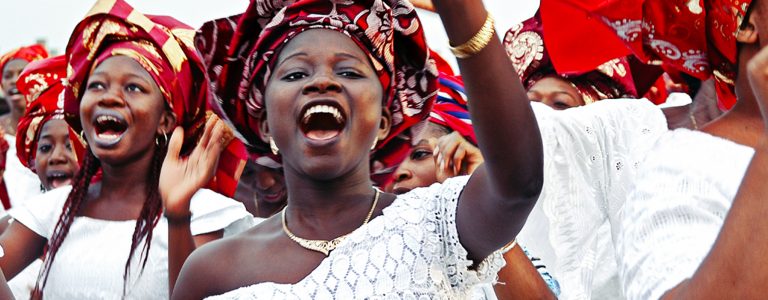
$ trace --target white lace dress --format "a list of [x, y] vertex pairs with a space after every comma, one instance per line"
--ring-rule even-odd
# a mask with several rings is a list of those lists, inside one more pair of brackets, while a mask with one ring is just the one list
[[480, 264], [476, 271], [468, 269], [472, 263], [467, 257], [467, 252], [460, 243], [456, 225], [456, 211], [458, 198], [469, 177], [458, 177], [447, 180], [444, 184], [435, 184], [427, 188], [416, 189], [404, 195], [399, 195], [391, 205], [383, 210], [383, 214], [357, 229], [344, 241], [305, 278], [295, 284], [259, 283], [207, 299], [426, 299], [468, 299], [477, 284], [494, 280], [498, 271], [505, 263], [499, 252], [493, 254]]
[[5, 135], [4, 137], [10, 146], [6, 156], [6, 169], [3, 178], [5, 182], [11, 204], [12, 207], [17, 206], [29, 199], [41, 194], [41, 183], [38, 176], [22, 164], [17, 157], [15, 144], [16, 140], [15, 136]]
[[517, 240], [539, 258], [561, 285], [560, 299], [622, 299], [619, 283], [613, 239], [617, 232], [619, 212], [644, 157], [663, 133], [667, 131], [666, 119], [659, 109], [645, 99], [603, 100], [583, 107], [560, 111], [555, 111], [539, 103], [532, 103], [541, 130], [544, 148], [544, 186], [540, 197]]
[[[83, 217], [76, 217], [64, 242], [58, 252], [50, 273], [44, 292], [44, 299], [121, 299], [124, 285], [123, 275], [129, 252], [136, 221], [110, 221]], [[140, 245], [132, 261], [130, 277], [127, 282], [125, 299], [168, 299], [168, 225], [165, 218], [161, 218], [154, 230], [148, 260], [144, 271], [140, 273]], [[193, 236], [223, 230], [227, 231], [240, 231], [250, 227], [252, 218], [242, 204], [209, 190], [200, 190], [193, 197], [191, 201], [192, 218], [191, 229]], [[12, 217], [46, 239], [51, 236], [71, 187], [62, 187], [30, 200], [10, 212]]]
[[677, 129], [666, 134], [652, 151], [638, 176], [635, 190], [631, 193], [624, 210], [622, 221], [622, 233], [618, 236], [620, 272], [629, 299], [658, 299], [668, 290], [693, 275], [714, 244], [754, 153], [754, 149], [704, 133], [685, 129]]

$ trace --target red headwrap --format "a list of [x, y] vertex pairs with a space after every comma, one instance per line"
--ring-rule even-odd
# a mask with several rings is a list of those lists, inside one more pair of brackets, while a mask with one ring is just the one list
[[408, 146], [407, 139], [398, 136], [405, 133], [407, 128], [426, 118], [436, 93], [437, 71], [429, 54], [421, 24], [412, 5], [405, 0], [387, 0], [336, 1], [320, 0], [281, 1], [255, 0], [242, 16], [214, 21], [203, 26], [198, 34], [198, 47], [208, 62], [210, 75], [217, 76], [213, 84], [218, 99], [212, 106], [216, 112], [231, 124], [253, 152], [260, 154], [269, 153], [269, 147], [259, 136], [258, 118], [263, 107], [263, 93], [274, 59], [285, 44], [300, 33], [309, 29], [328, 29], [338, 31], [350, 36], [369, 57], [378, 75], [385, 92], [384, 103], [392, 114], [392, 126], [389, 137], [379, 143], [372, 156], [374, 177], [386, 178], [404, 158], [407, 151], [400, 151]]
[[[17, 86], [20, 92], [25, 95], [27, 106], [26, 111], [19, 121], [16, 138], [16, 152], [20, 162], [28, 168], [34, 171], [34, 163], [39, 135], [45, 123], [53, 119], [64, 119], [63, 102], [63, 94], [64, 85], [62, 81], [66, 79], [66, 57], [62, 55], [30, 63], [24, 70], [17, 81]], [[85, 148], [84, 141], [69, 127], [70, 143], [79, 161], [82, 157]]]
[[[80, 100], [82, 93], [81, 87], [87, 82], [89, 74], [102, 62], [111, 56], [122, 55], [135, 59], [152, 77], [160, 89], [168, 106], [176, 115], [177, 123], [184, 128], [186, 138], [183, 149], [188, 151], [199, 137], [205, 120], [206, 104], [210, 95], [202, 61], [193, 46], [194, 31], [186, 25], [170, 17], [162, 16], [145, 16], [123, 1], [100, 1], [94, 6], [86, 17], [77, 25], [67, 47], [67, 54], [69, 61], [68, 75], [70, 84], [64, 89], [65, 109], [69, 116], [78, 116]], [[67, 119], [75, 130], [81, 131], [80, 119]]]
[[20, 59], [31, 62], [49, 57], [46, 49], [41, 45], [36, 44], [31, 46], [20, 47], [9, 52], [0, 57], [0, 74], [4, 71], [6, 64], [10, 61], [16, 59]]
[[[543, 25], [538, 11], [533, 17], [512, 27], [506, 34], [504, 40], [504, 45], [508, 54], [520, 76], [526, 89], [530, 89], [537, 81], [547, 77], [554, 77], [562, 79], [568, 82], [580, 92], [586, 105], [603, 99], [636, 98], [637, 94], [627, 60], [623, 58], [613, 59], [602, 64], [595, 69], [586, 72], [558, 73], [553, 66], [544, 42]], [[579, 44], [573, 44], [574, 49]]]
[[[737, 52], [736, 32], [752, 0], [700, 0], [696, 1], [670, 0], [543, 0], [541, 6], [542, 17], [547, 26], [546, 40], [558, 44], [548, 50], [556, 67], [561, 72], [582, 70], [586, 68], [594, 68], [595, 59], [607, 59], [624, 56], [631, 53], [647, 63], [662, 64], [666, 67], [686, 73], [703, 80], [711, 76], [715, 77], [720, 108], [729, 108], [735, 103], [734, 82], [737, 70], [736, 60]], [[591, 47], [569, 47], [569, 45], [578, 45], [588, 39]]]
[[[183, 127], [186, 135], [181, 153], [189, 153], [202, 133], [206, 117], [208, 101], [211, 95], [205, 67], [193, 44], [194, 32], [192, 28], [170, 17], [145, 15], [139, 12], [122, 0], [115, 1], [99, 1], [76, 27], [67, 47], [67, 55], [69, 59], [68, 75], [70, 83], [64, 91], [65, 107], [70, 125], [77, 131], [82, 130], [78, 116], [80, 99], [82, 95], [81, 87], [87, 82], [89, 74], [102, 62], [111, 56], [122, 55], [135, 59], [152, 77], [161, 90], [167, 105], [175, 114], [178, 125]], [[238, 145], [234, 143], [229, 145], [223, 154], [214, 178], [209, 187], [223, 194], [230, 196], [234, 194], [237, 179], [244, 165]]]
[[477, 146], [477, 140], [473, 128], [467, 105], [467, 101], [463, 82], [460, 77], [447, 74], [441, 72], [439, 79], [439, 93], [429, 117], [429, 122], [444, 126], [453, 131], [457, 131], [466, 139], [473, 144]]

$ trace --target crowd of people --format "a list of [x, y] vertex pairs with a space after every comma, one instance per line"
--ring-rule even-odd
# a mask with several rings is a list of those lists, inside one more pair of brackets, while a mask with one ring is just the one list
[[[73, 30], [64, 55], [51, 56], [43, 45], [22, 46], [1, 56], [0, 155], [0, 299], [717, 299], [761, 299], [767, 292], [768, 204], [761, 196], [768, 193], [768, 38], [768, 0], [541, 0], [538, 13], [511, 28], [496, 28], [494, 17], [506, 12], [485, 10], [482, 0], [253, 0], [242, 14], [212, 20], [195, 29], [169, 16], [146, 15], [125, 0], [97, 0]], [[455, 69], [426, 40], [426, 31], [445, 30], [459, 68]], [[437, 13], [444, 28], [425, 28], [419, 17]]]

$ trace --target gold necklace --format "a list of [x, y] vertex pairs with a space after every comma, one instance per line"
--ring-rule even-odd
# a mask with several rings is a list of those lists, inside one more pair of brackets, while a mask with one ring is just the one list
[[[343, 241], [344, 241], [351, 232], [342, 236], [336, 238], [332, 240], [309, 240], [298, 237], [291, 232], [287, 227], [285, 213], [286, 209], [284, 208], [282, 212], [282, 222], [283, 230], [290, 239], [304, 248], [322, 253], [327, 256]], [[373, 204], [364, 221], [362, 226], [368, 223], [375, 209], [380, 196], [380, 190], [376, 189]]]

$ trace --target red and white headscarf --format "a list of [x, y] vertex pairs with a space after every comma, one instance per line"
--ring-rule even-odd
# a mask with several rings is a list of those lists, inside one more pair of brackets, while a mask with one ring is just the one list
[[392, 126], [389, 136], [378, 144], [372, 155], [373, 177], [386, 180], [396, 167], [405, 157], [402, 150], [408, 148], [408, 139], [401, 136], [408, 133], [407, 129], [427, 117], [437, 92], [437, 72], [434, 61], [430, 57], [422, 27], [413, 6], [406, 0], [363, 0], [359, 1], [341, 0], [312, 0], [290, 1], [257, 0], [252, 2], [244, 14], [230, 18], [217, 20], [204, 25], [198, 33], [198, 47], [209, 66], [209, 74], [213, 78], [213, 86], [218, 99], [212, 105], [215, 111], [233, 127], [252, 153], [263, 154], [269, 153], [269, 145], [260, 139], [258, 119], [264, 106], [263, 93], [274, 62], [281, 49], [293, 38], [302, 32], [311, 29], [328, 29], [340, 32], [350, 37], [369, 57], [378, 75], [385, 92], [383, 103], [392, 113]]
[[[63, 92], [67, 65], [65, 56], [61, 55], [33, 62], [28, 65], [19, 77], [17, 84], [19, 91], [25, 96], [27, 105], [26, 111], [19, 121], [16, 138], [16, 154], [23, 165], [35, 172], [34, 164], [39, 136], [45, 123], [54, 119], [65, 119]], [[84, 142], [70, 126], [69, 131], [70, 143], [78, 161], [83, 157], [85, 146]]]
[[21, 59], [26, 61], [31, 62], [42, 59], [47, 58], [49, 54], [43, 45], [35, 44], [28, 46], [20, 47], [9, 52], [0, 57], [0, 72], [3, 72], [7, 63], [12, 60], [17, 59]]

